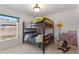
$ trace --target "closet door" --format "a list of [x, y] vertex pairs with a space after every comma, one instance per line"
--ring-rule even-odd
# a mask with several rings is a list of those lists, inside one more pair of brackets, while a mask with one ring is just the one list
[[71, 45], [74, 46], [78, 47], [77, 44], [78, 46], [77, 39], [77, 31], [68, 31], [68, 33], [62, 33], [60, 36], [60, 41], [65, 40]]
[[68, 39], [69, 41], [69, 34], [67, 33], [62, 33], [60, 36], [60, 41], [61, 41], [65, 40], [69, 43]]
[[76, 46], [77, 48], [77, 31], [70, 31], [68, 32], [69, 34], [69, 41], [72, 46]]

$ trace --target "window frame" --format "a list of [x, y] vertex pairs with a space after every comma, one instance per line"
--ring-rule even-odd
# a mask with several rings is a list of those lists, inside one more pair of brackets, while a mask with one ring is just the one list
[[16, 34], [17, 38], [16, 39], [20, 38], [19, 37], [19, 21], [20, 17], [13, 16], [2, 14], [0, 14], [0, 16], [4, 16], [8, 17], [15, 18], [17, 19], [18, 25], [17, 32], [18, 30], [17, 36]]

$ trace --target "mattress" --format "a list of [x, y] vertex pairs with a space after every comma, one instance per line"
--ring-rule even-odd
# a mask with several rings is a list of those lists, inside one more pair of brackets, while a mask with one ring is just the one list
[[36, 17], [32, 22], [32, 24], [40, 23], [43, 22], [49, 25], [53, 25], [53, 21], [45, 17]]

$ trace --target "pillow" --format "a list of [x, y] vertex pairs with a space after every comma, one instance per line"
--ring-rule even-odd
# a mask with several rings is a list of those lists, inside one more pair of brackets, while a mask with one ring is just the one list
[[44, 20], [42, 19], [45, 17], [36, 17], [32, 22], [33, 24], [38, 23]]

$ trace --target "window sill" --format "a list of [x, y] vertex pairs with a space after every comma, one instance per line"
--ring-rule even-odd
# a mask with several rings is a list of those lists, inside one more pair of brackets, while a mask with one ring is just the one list
[[17, 40], [17, 38], [13, 38], [11, 39], [5, 39], [1, 40], [0, 38], [0, 42], [3, 42], [13, 40]]

